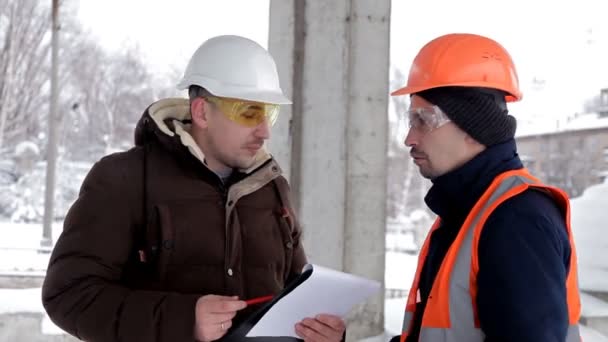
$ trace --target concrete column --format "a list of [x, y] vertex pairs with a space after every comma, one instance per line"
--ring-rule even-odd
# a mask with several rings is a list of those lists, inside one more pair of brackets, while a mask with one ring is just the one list
[[[390, 0], [368, 1], [359, 0], [301, 1], [271, 0], [269, 50], [277, 60], [282, 85], [295, 102], [291, 108], [283, 110], [268, 147], [288, 173], [304, 232], [304, 244], [311, 262], [378, 280], [384, 281], [386, 182], [387, 167], [389, 35]], [[376, 297], [359, 307], [349, 319], [348, 341], [380, 334], [383, 330], [383, 293], [379, 293]]]

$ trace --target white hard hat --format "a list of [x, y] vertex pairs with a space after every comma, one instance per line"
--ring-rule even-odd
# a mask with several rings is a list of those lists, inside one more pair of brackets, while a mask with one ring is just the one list
[[196, 51], [189, 62], [183, 77], [177, 86], [180, 89], [186, 89], [193, 84], [204, 88], [215, 96], [233, 98], [273, 104], [288, 104], [292, 103], [284, 94], [280, 87], [276, 65], [271, 55], [263, 47], [251, 40], [240, 36], [226, 35], [212, 38], [204, 42]]

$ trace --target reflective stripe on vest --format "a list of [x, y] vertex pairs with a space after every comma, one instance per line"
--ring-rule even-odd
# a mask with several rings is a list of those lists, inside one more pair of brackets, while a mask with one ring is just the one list
[[[531, 187], [550, 193], [566, 214], [565, 220], [572, 249], [570, 264], [570, 270], [567, 281], [569, 320], [570, 324], [567, 335], [566, 342], [580, 342], [578, 322], [580, 315], [580, 299], [578, 293], [576, 255], [570, 225], [570, 216], [568, 198], [562, 190], [544, 185], [524, 169], [505, 172], [498, 176], [474, 206], [445, 256], [432, 287], [423, 316], [419, 342], [483, 342], [485, 337], [479, 326], [475, 303], [477, 291], [476, 280], [478, 270], [477, 251], [480, 233], [486, 220], [499, 204]], [[418, 295], [418, 286], [421, 270], [427, 255], [432, 232], [440, 226], [440, 220], [437, 218], [427, 237], [420, 253], [416, 275], [409, 294], [403, 321], [401, 342], [404, 342], [411, 328]]]

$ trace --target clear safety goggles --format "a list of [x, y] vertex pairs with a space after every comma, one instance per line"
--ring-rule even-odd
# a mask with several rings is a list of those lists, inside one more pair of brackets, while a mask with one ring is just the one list
[[208, 96], [204, 98], [209, 102], [217, 106], [224, 115], [232, 121], [241, 125], [248, 127], [256, 127], [266, 119], [271, 126], [275, 123], [279, 113], [280, 106], [277, 104], [271, 104], [235, 99]]
[[451, 121], [443, 111], [438, 106], [432, 105], [434, 106], [420, 107], [414, 109], [410, 109], [406, 112], [406, 116], [408, 119], [408, 125], [410, 129], [413, 129], [424, 134], [428, 133], [442, 126]]

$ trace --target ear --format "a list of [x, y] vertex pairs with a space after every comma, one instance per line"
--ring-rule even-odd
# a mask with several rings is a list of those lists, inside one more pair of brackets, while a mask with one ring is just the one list
[[190, 108], [192, 121], [193, 125], [203, 128], [208, 128], [208, 119], [207, 121], [208, 114], [209, 104], [204, 98], [196, 97], [191, 103]]

